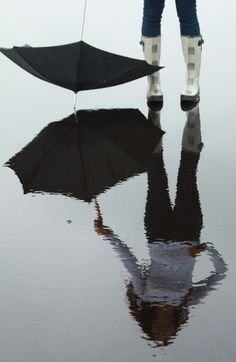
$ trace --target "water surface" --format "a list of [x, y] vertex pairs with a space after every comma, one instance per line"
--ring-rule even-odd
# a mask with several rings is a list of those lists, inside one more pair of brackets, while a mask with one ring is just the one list
[[[0, 254], [0, 334], [1, 358], [4, 362], [99, 361], [193, 361], [232, 361], [234, 357], [235, 313], [235, 232], [234, 223], [236, 167], [235, 162], [235, 130], [233, 70], [235, 55], [231, 42], [235, 27], [232, 17], [235, 4], [230, 0], [227, 10], [219, 1], [215, 1], [214, 14], [225, 26], [220, 32], [212, 18], [212, 7], [199, 0], [199, 10], [205, 42], [201, 83], [201, 101], [198, 108], [189, 114], [180, 110], [179, 97], [183, 83], [184, 72], [174, 5], [167, 3], [163, 25], [163, 63], [166, 67], [162, 76], [165, 104], [160, 114], [156, 115], [156, 122], [166, 133], [156, 145], [149, 163], [136, 175], [131, 173], [123, 180], [89, 203], [77, 198], [58, 194], [25, 194], [18, 178], [10, 168], [0, 167], [1, 227]], [[0, 118], [1, 151], [0, 160], [1, 166], [21, 150], [49, 123], [61, 120], [72, 113], [73, 97], [71, 93], [35, 79], [1, 56]], [[56, 44], [77, 41], [80, 33], [82, 6], [73, 1], [61, 6], [57, 2], [33, 4], [26, 0], [20, 5], [13, 0], [4, 10], [4, 31], [0, 39], [3, 47], [28, 43], [34, 45]], [[103, 0], [89, 5], [84, 39], [93, 45], [121, 54], [141, 58], [142, 54], [138, 42], [142, 5], [129, 0], [125, 14], [117, 3], [112, 10], [109, 2]], [[102, 108], [138, 108], [147, 119], [148, 113], [145, 103], [145, 78], [116, 88], [80, 93], [78, 99], [77, 107], [81, 109]], [[224, 47], [219, 58], [219, 46], [222, 42]], [[112, 25], [113, 33], [106, 31]]]

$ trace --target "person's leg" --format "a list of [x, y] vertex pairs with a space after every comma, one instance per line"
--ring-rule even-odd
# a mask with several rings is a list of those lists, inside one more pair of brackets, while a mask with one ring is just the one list
[[[160, 65], [161, 43], [161, 20], [164, 7], [165, 3], [165, 0], [144, 0], [143, 16], [142, 29], [142, 38], [141, 43], [143, 46], [144, 57], [147, 63], [154, 65]], [[147, 104], [151, 108], [160, 109], [163, 104], [163, 97], [161, 89], [159, 72], [155, 72], [155, 73], [149, 76], [148, 77]]]
[[144, 0], [143, 14], [142, 29], [142, 36], [147, 37], [156, 37], [161, 35], [161, 20], [164, 7], [165, 3], [165, 0]]
[[176, 0], [176, 8], [180, 23], [180, 27], [181, 35], [184, 36], [192, 37], [196, 37], [201, 36], [199, 23], [197, 15], [197, 9], [196, 0]]
[[202, 38], [201, 36], [199, 23], [197, 15], [197, 11], [196, 0], [176, 0], [176, 8], [180, 23], [181, 40], [184, 58], [187, 70], [186, 73], [186, 85], [184, 90], [181, 95], [181, 101], [190, 101], [196, 102], [199, 100], [200, 90], [199, 82], [201, 62]]

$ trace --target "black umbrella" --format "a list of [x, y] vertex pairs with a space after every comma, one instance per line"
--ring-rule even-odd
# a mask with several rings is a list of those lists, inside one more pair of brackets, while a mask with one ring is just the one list
[[7, 165], [15, 171], [23, 186], [24, 193], [37, 192], [58, 193], [77, 198], [89, 202], [96, 196], [117, 183], [125, 180], [130, 177], [145, 171], [154, 149], [163, 133], [159, 128], [152, 125], [139, 110], [133, 109], [113, 109], [115, 110], [77, 111], [80, 123], [75, 123], [73, 114], [61, 121], [51, 123], [39, 133], [40, 134], [20, 152], [8, 161]]
[[150, 65], [144, 61], [130, 58], [110, 53], [91, 46], [83, 41], [65, 45], [48, 47], [31, 47], [27, 46], [21, 47], [14, 47], [11, 49], [0, 48], [1, 52], [15, 63], [28, 72], [37, 77], [50, 83], [66, 88], [75, 92], [92, 89], [103, 88], [117, 85], [131, 81], [152, 73], [160, 69], [161, 67]]

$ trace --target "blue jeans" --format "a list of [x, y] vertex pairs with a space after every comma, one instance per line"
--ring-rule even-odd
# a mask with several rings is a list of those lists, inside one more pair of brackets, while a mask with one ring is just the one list
[[[165, 0], [144, 0], [143, 18], [142, 27], [142, 35], [148, 37], [155, 37], [161, 35], [161, 23], [162, 15], [165, 4]], [[196, 1], [198, 0], [175, 0], [177, 13], [180, 23], [180, 29], [181, 35], [186, 36], [200, 36], [200, 29], [198, 20], [197, 16]]]

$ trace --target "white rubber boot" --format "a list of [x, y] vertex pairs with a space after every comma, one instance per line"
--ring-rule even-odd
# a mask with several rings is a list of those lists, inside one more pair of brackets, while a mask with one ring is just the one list
[[199, 81], [200, 77], [201, 59], [202, 48], [203, 40], [201, 36], [195, 37], [181, 36], [182, 48], [185, 62], [187, 70], [186, 73], [186, 85], [184, 90], [181, 95], [181, 102], [198, 102], [200, 97], [200, 88]]
[[[144, 57], [147, 63], [158, 66], [160, 65], [161, 45], [161, 36], [156, 36], [158, 37], [143, 37], [142, 36], [140, 44], [141, 43], [143, 47]], [[161, 89], [160, 76], [159, 72], [156, 72], [148, 76], [147, 104], [151, 107], [153, 105], [163, 103], [163, 94]]]

